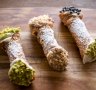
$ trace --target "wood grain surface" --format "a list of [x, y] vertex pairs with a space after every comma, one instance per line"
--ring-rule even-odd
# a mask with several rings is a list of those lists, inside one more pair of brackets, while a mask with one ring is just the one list
[[15, 7], [15, 8], [18, 7], [58, 7], [69, 6], [73, 6], [81, 8], [95, 8], [96, 10], [96, 0], [0, 0], [0, 8], [7, 8], [12, 7], [10, 8]]
[[[58, 16], [58, 13], [61, 8], [53, 7], [32, 7], [30, 8], [0, 8], [0, 30], [5, 27], [8, 26], [21, 27], [22, 30], [21, 35], [21, 41], [26, 57], [31, 65], [33, 66], [36, 71], [36, 77], [31, 86], [26, 88], [27, 87], [19, 87], [13, 84], [9, 81], [8, 74], [7, 75], [10, 65], [8, 58], [6, 54], [2, 53], [2, 50], [0, 50], [0, 90], [96, 90], [96, 60], [95, 62], [83, 65], [82, 62], [78, 49], [75, 42], [67, 28], [62, 24]], [[69, 53], [69, 60], [67, 68], [67, 70], [63, 72], [58, 72], [54, 71], [49, 67], [46, 59], [43, 52], [41, 45], [38, 43], [36, 38], [31, 35], [31, 31], [29, 30], [28, 23], [29, 19], [35, 16], [42, 15], [44, 14], [49, 14], [54, 20], [55, 21], [53, 29], [55, 33], [55, 37], [60, 45], [66, 49]], [[87, 27], [89, 32], [93, 38], [96, 38], [96, 13], [96, 9], [83, 9], [82, 7], [82, 11], [84, 15], [84, 17], [83, 19]]]

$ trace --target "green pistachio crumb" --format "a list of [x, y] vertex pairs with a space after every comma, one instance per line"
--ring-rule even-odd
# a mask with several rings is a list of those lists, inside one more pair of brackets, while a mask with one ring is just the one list
[[29, 68], [27, 65], [20, 60], [18, 61], [14, 64], [12, 65], [11, 69], [10, 69], [8, 74], [11, 81], [15, 84], [23, 86], [29, 86], [32, 82], [32, 81], [34, 78], [34, 73], [35, 73], [34, 69]]
[[96, 56], [96, 38], [95, 41], [89, 45], [85, 52], [85, 54], [91, 56], [93, 58], [95, 58]]
[[8, 27], [6, 28], [4, 28], [0, 33], [0, 40], [2, 40], [10, 36], [10, 35], [20, 31], [20, 28]]

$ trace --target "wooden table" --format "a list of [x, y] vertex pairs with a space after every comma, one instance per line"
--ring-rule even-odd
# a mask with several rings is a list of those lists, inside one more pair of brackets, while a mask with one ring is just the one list
[[[31, 65], [35, 68], [36, 72], [36, 77], [31, 86], [26, 88], [24, 87], [19, 87], [13, 84], [9, 81], [8, 74], [7, 75], [10, 66], [8, 58], [6, 55], [1, 53], [1, 50], [0, 53], [0, 90], [96, 90], [96, 60], [95, 62], [83, 65], [80, 56], [78, 49], [75, 42], [67, 28], [62, 24], [58, 16], [58, 13], [61, 8], [51, 7], [35, 7], [33, 8], [0, 8], [0, 29], [1, 29], [5, 26], [10, 26], [21, 27], [22, 31], [21, 34], [22, 44], [26, 57]], [[69, 53], [69, 63], [67, 67], [67, 70], [63, 72], [59, 72], [53, 71], [52, 70], [48, 65], [47, 61], [44, 55], [41, 45], [38, 43], [36, 38], [31, 35], [31, 31], [29, 30], [28, 23], [29, 19], [35, 16], [41, 15], [44, 14], [49, 14], [54, 20], [55, 21], [53, 29], [54, 29], [55, 35], [56, 38], [59, 44], [66, 49]], [[93, 38], [96, 38], [95, 34], [96, 32], [96, 9], [82, 9], [82, 11], [84, 14], [84, 19], [83, 19], [88, 29], [88, 30]]]

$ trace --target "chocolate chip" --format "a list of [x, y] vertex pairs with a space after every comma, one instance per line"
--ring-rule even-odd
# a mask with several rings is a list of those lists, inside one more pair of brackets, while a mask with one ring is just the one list
[[61, 13], [62, 13], [62, 11], [58, 11]]
[[72, 12], [71, 10], [70, 14], [74, 13]]
[[78, 12], [81, 12], [81, 10], [78, 10]]
[[80, 12], [82, 11], [74, 7], [64, 7], [62, 10], [62, 12], [66, 11], [70, 13], [70, 14], [75, 13], [77, 13], [79, 16]]
[[70, 11], [73, 9], [69, 8]]
[[66, 7], [65, 8], [66, 10]]

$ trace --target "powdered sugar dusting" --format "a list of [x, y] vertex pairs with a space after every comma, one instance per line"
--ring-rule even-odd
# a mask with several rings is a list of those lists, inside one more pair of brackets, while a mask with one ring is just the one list
[[11, 62], [18, 58], [20, 59], [24, 59], [25, 61], [25, 55], [24, 54], [21, 46], [19, 42], [18, 44], [16, 41], [11, 41], [8, 43], [7, 52], [10, 59], [10, 63]]
[[78, 18], [76, 18], [76, 20], [75, 18], [69, 26], [68, 24], [68, 27], [70, 31], [72, 34], [72, 35], [74, 38], [76, 42], [78, 47], [79, 47], [80, 53], [82, 57], [84, 56], [84, 52], [85, 50], [92, 41], [93, 43], [93, 39], [88, 32], [85, 25], [83, 21]]
[[38, 35], [37, 36], [38, 40], [42, 46], [45, 54], [46, 56], [50, 50], [55, 47], [58, 47], [59, 46], [55, 38], [54, 37], [54, 31], [49, 27], [45, 28], [47, 27], [45, 27], [41, 28], [38, 32]]
[[43, 27], [39, 29], [37, 34], [37, 38], [41, 45], [42, 45], [45, 56], [46, 56], [50, 66], [51, 67], [55, 70], [60, 71], [64, 70], [66, 66], [68, 61], [67, 62], [68, 58], [68, 54], [67, 51], [58, 44], [54, 36], [54, 32], [50, 27], [46, 26]]

